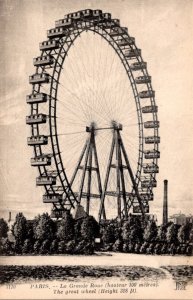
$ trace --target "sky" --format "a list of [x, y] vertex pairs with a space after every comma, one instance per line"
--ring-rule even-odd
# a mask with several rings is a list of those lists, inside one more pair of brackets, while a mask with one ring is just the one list
[[8, 211], [12, 212], [13, 216], [22, 210], [27, 218], [32, 218], [39, 213], [50, 210], [50, 206], [42, 203], [43, 190], [35, 186], [36, 170], [30, 166], [30, 159], [33, 151], [27, 145], [26, 140], [30, 132], [29, 127], [25, 125], [25, 117], [29, 112], [29, 108], [26, 103], [25, 96], [30, 93], [31, 88], [28, 82], [28, 76], [34, 73], [32, 59], [39, 54], [39, 43], [46, 39], [46, 30], [54, 27], [54, 22], [70, 12], [76, 11], [87, 8], [98, 9], [111, 13], [113, 17], [121, 20], [121, 25], [128, 28], [129, 34], [135, 37], [137, 46], [142, 49], [143, 59], [148, 62], [148, 70], [152, 77], [152, 84], [156, 94], [156, 102], [159, 108], [160, 134], [161, 140], [160, 149], [161, 157], [159, 161], [160, 172], [157, 177], [158, 186], [154, 191], [155, 199], [151, 204], [151, 212], [156, 215], [161, 223], [163, 196], [163, 180], [168, 179], [169, 216], [180, 211], [186, 214], [192, 213], [193, 189], [193, 176], [192, 172], [193, 160], [193, 145], [192, 141], [193, 129], [193, 107], [192, 103], [193, 93], [192, 73], [193, 65], [192, 55], [193, 51], [193, 1], [185, 0], [140, 0], [93, 1], [41, 0], [0, 0], [0, 31], [1, 35], [0, 56], [0, 183], [0, 217], [8, 218]]

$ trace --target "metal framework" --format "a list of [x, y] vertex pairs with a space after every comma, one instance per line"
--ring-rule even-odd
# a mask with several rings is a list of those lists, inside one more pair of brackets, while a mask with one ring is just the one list
[[[145, 214], [148, 210], [148, 201], [152, 199], [152, 191], [156, 184], [156, 174], [159, 170], [157, 164], [159, 156], [159, 144], [160, 140], [158, 132], [159, 124], [157, 116], [157, 107], [155, 103], [155, 93], [152, 88], [151, 82], [151, 78], [148, 73], [146, 63], [142, 60], [141, 51], [135, 44], [135, 39], [129, 36], [126, 28], [120, 26], [120, 21], [116, 19], [112, 19], [110, 13], [104, 13], [100, 10], [94, 10], [88, 9], [66, 15], [64, 18], [56, 22], [55, 28], [47, 31], [48, 40], [40, 43], [40, 47], [41, 55], [34, 59], [33, 63], [36, 68], [35, 74], [29, 77], [29, 81], [32, 86], [32, 93], [28, 95], [26, 100], [31, 108], [30, 114], [25, 121], [31, 126], [31, 135], [28, 139], [28, 145], [33, 146], [34, 150], [34, 155], [33, 159], [38, 159], [36, 165], [39, 172], [39, 176], [36, 182], [37, 185], [43, 185], [45, 189], [44, 202], [48, 202], [53, 203], [53, 216], [61, 217], [61, 213], [65, 208], [70, 209], [75, 207], [80, 201], [83, 194], [82, 189], [84, 182], [84, 175], [88, 170], [89, 174], [88, 190], [86, 194], [87, 200], [87, 213], [89, 209], [90, 194], [89, 190], [92, 183], [92, 172], [96, 171], [98, 176], [99, 194], [101, 197], [101, 205], [99, 216], [105, 218], [104, 201], [104, 197], [107, 189], [108, 175], [106, 179], [102, 193], [100, 174], [97, 159], [97, 154], [94, 135], [94, 130], [91, 130], [90, 135], [81, 154], [86, 156], [85, 161], [81, 186], [78, 195], [73, 192], [72, 187], [73, 177], [70, 183], [65, 170], [65, 161], [62, 161], [58, 135], [57, 130], [57, 104], [58, 100], [57, 95], [61, 71], [66, 58], [70, 49], [82, 32], [87, 31], [91, 31], [103, 37], [107, 42], [113, 48], [120, 59], [130, 82], [133, 93], [136, 106], [136, 111], [138, 119], [139, 135], [139, 146], [137, 170], [134, 175], [131, 170], [128, 157], [118, 128], [114, 129], [111, 153], [116, 151], [117, 159], [117, 192], [120, 188], [121, 183], [122, 194], [124, 204], [122, 209], [120, 203], [120, 192], [118, 192], [118, 217], [127, 216], [129, 210], [132, 206], [134, 213]], [[124, 160], [132, 181], [133, 188], [128, 195], [124, 190], [124, 170], [122, 162]], [[51, 149], [49, 164], [41, 162], [45, 155], [44, 150], [45, 145], [51, 145]], [[46, 115], [41, 115], [43, 103], [48, 103], [48, 110]], [[49, 134], [45, 135], [44, 130], [44, 122], [49, 126]], [[150, 103], [147, 107], [142, 105], [143, 99], [148, 99]], [[150, 119], [147, 123], [143, 121], [143, 115], [150, 115]], [[49, 86], [50, 93], [44, 94], [44, 85]], [[94, 159], [97, 166], [95, 170], [91, 167]], [[151, 149], [145, 150], [143, 145], [151, 145]], [[139, 86], [144, 85], [144, 90], [140, 91]], [[144, 158], [148, 160], [147, 165], [143, 163]], [[107, 173], [110, 172], [111, 164], [107, 169]], [[148, 136], [148, 129], [151, 129], [151, 134]], [[136, 73], [140, 72], [141, 75], [136, 77]], [[76, 174], [79, 167], [77, 167], [74, 174]], [[111, 160], [111, 155], [110, 153], [109, 164]], [[81, 164], [81, 157], [79, 161]]]

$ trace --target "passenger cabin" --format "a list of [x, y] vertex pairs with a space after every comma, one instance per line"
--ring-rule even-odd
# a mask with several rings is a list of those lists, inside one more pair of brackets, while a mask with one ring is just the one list
[[120, 26], [120, 20], [118, 19], [112, 19], [112, 20], [116, 26]]
[[51, 218], [57, 218], [55, 219], [62, 218], [63, 212], [63, 210], [61, 209], [52, 209], [51, 214]]
[[29, 83], [34, 84], [45, 83], [49, 83], [49, 74], [45, 73], [41, 73], [41, 74], [36, 73], [36, 74], [29, 76]]
[[104, 19], [100, 22], [105, 23], [103, 24], [105, 29], [113, 29], [114, 27], [114, 23], [110, 20], [111, 21], [107, 21]]
[[143, 188], [147, 188], [152, 187], [152, 188], [157, 186], [157, 181], [154, 179], [150, 177], [143, 177], [141, 180], [141, 187]]
[[145, 137], [145, 144], [156, 144], [160, 143], [160, 137], [156, 136], [147, 136], [149, 137]]
[[116, 27], [108, 34], [113, 37], [119, 36], [124, 34], [123, 30], [121, 29], [123, 28], [117, 27]]
[[70, 15], [67, 15], [68, 17], [74, 19], [72, 20], [77, 21], [81, 20], [82, 16], [83, 18], [83, 15], [82, 11], [78, 11], [78, 12], [71, 13]]
[[83, 10], [82, 13], [84, 18], [92, 18], [93, 14], [93, 11], [90, 9], [85, 9], [87, 10]]
[[143, 192], [145, 193], [140, 193], [140, 197], [142, 200], [151, 201], [154, 199], [153, 193], [147, 193]]
[[56, 193], [54, 194], [47, 194], [43, 195], [43, 203], [58, 203], [62, 201], [62, 194]]
[[103, 16], [102, 15], [102, 10], [93, 10], [93, 17], [96, 18]]
[[44, 93], [38, 93], [34, 94], [31, 94], [26, 96], [26, 101], [28, 104], [41, 103], [47, 102], [50, 98], [50, 96]]
[[72, 23], [72, 19], [68, 18], [64, 18], [66, 19], [61, 19], [55, 22], [55, 25], [57, 28], [60, 27], [68, 28], [71, 27]]
[[[137, 206], [133, 206], [133, 213], [142, 213], [141, 210], [140, 205], [135, 205]], [[149, 213], [149, 205], [145, 204], [147, 205], [143, 205], [144, 211], [144, 213]]]
[[130, 70], [136, 71], [144, 69], [147, 67], [147, 63], [145, 62], [134, 62], [136, 63], [132, 63], [130, 67], [132, 69]]
[[145, 159], [149, 159], [160, 158], [160, 152], [156, 150], [145, 150], [144, 153]]
[[27, 138], [27, 144], [30, 146], [43, 145], [47, 145], [48, 143], [48, 137], [43, 135], [38, 135], [40, 136], [32, 136]]
[[124, 33], [128, 34], [128, 28], [126, 27], [121, 27], [124, 32]]
[[33, 62], [34, 66], [41, 66], [52, 65], [54, 62], [54, 57], [50, 55], [46, 55], [44, 56], [40, 56], [33, 59]]
[[26, 119], [26, 124], [32, 125], [30, 124], [37, 124], [46, 123], [47, 117], [45, 114], [35, 114], [33, 115], [27, 116]]
[[141, 84], [150, 83], [151, 81], [151, 76], [139, 76], [135, 78], [135, 83], [137, 84]]
[[129, 49], [131, 50], [126, 50], [125, 52], [125, 56], [128, 58], [134, 58], [141, 55], [141, 49]]
[[109, 13], [102, 13], [102, 17], [106, 20], [111, 20], [111, 14]]
[[155, 92], [152, 90], [149, 91], [149, 90], [145, 91], [138, 92], [140, 93], [138, 94], [140, 98], [150, 98], [155, 96]]
[[37, 186], [52, 185], [56, 184], [56, 177], [50, 176], [40, 176], [36, 178], [36, 184]]
[[150, 105], [152, 106], [148, 106], [142, 107], [142, 113], [154, 113], [158, 112], [158, 107], [154, 105]]
[[143, 167], [143, 172], [146, 173], [158, 173], [159, 171], [159, 167], [155, 164], [144, 164]]
[[39, 44], [40, 50], [49, 50], [58, 49], [59, 47], [59, 41], [57, 40], [50, 40], [46, 41], [43, 41], [43, 42]]
[[66, 31], [61, 27], [62, 28], [55, 28], [48, 30], [47, 31], [47, 37], [50, 38], [61, 37], [66, 35]]
[[47, 166], [51, 165], [51, 157], [48, 155], [41, 155], [34, 158], [31, 158], [31, 166]]
[[131, 45], [135, 42], [135, 38], [133, 37], [126, 37], [128, 38], [118, 40], [117, 42], [119, 46], [123, 47]]
[[148, 122], [144, 122], [144, 128], [159, 128], [159, 121], [146, 121]]

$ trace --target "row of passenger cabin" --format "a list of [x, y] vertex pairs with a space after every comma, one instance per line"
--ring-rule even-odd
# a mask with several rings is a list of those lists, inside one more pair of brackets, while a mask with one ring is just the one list
[[40, 50], [51, 50], [58, 49], [59, 47], [59, 41], [57, 40], [46, 40], [48, 41], [43, 41], [43, 42], [39, 44]]
[[43, 145], [47, 145], [48, 143], [48, 137], [43, 135], [38, 135], [40, 136], [32, 136], [27, 138], [27, 144], [30, 146]]
[[49, 74], [45, 73], [40, 73], [42, 74], [37, 73], [36, 74], [29, 76], [29, 83], [34, 84], [49, 83], [49, 78], [50, 78]]
[[[55, 22], [55, 26], [58, 28], [61, 27], [66, 28], [70, 28], [74, 23], [75, 22], [82, 20], [88, 19], [89, 20], [93, 20], [93, 22], [101, 23], [109, 21], [111, 21], [111, 14], [109, 13], [102, 13], [102, 11], [100, 10], [83, 10], [85, 11], [79, 11], [74, 13], [66, 14], [68, 15], [64, 16], [64, 19], [61, 19]], [[118, 26], [120, 25], [120, 21], [117, 19], [113, 19], [110, 27], [108, 28], [113, 28], [114, 26]], [[48, 33], [52, 35], [53, 32], [50, 32]]]
[[68, 14], [65, 16], [63, 17], [66, 18], [71, 19], [75, 21], [79, 21], [86, 18], [90, 19], [95, 18], [97, 18], [109, 20], [111, 19], [111, 14], [109, 13], [103, 13], [102, 10], [96, 10], [86, 9], [88, 10], [84, 10]]
[[155, 92], [152, 90], [148, 90], [144, 91], [139, 92], [139, 94], [138, 94], [141, 99], [146, 98], [151, 98], [155, 96]]
[[156, 144], [160, 143], [160, 137], [158, 136], [147, 136], [149, 137], [145, 137], [145, 144]]
[[148, 106], [142, 107], [142, 113], [154, 113], [158, 112], [158, 107], [154, 105], [152, 105]]
[[135, 78], [135, 83], [138, 84], [144, 84], [152, 82], [151, 81], [151, 76], [143, 75], [145, 76], [139, 76]]
[[153, 163], [149, 164], [143, 164], [143, 172], [148, 174], [149, 173], [159, 173], [159, 169], [158, 165], [157, 165]]
[[54, 176], [40, 176], [36, 178], [36, 184], [37, 186], [52, 185], [56, 184], [56, 177]]
[[[133, 213], [142, 213], [140, 205], [136, 205], [134, 206], [133, 207]], [[143, 207], [144, 213], [149, 213], [149, 205], [147, 204], [143, 205], [142, 203]]]
[[135, 62], [130, 65], [130, 67], [132, 71], [136, 71], [144, 69], [147, 67], [147, 63], [142, 61], [143, 62]]
[[[96, 10], [86, 9], [88, 10], [83, 10], [76, 12], [68, 14], [65, 16], [63, 17], [66, 18], [72, 19], [78, 21], [82, 19], [83, 18], [90, 18], [88, 19], [95, 17], [100, 17], [105, 14], [105, 12], [103, 15], [102, 11], [103, 10]], [[106, 15], [110, 15], [111, 18], [111, 15], [110, 14], [106, 14]]]
[[34, 66], [41, 66], [52, 65], [54, 62], [54, 57], [50, 55], [46, 55], [44, 56], [40, 56], [33, 59], [33, 62]]
[[47, 117], [47, 115], [43, 114], [36, 114], [28, 116], [26, 118], [26, 124], [30, 124], [29, 125], [33, 124], [37, 124], [46, 123]]
[[160, 158], [160, 152], [156, 150], [144, 150], [144, 153], [145, 159], [149, 159]]
[[39, 103], [43, 103], [49, 101], [50, 97], [48, 94], [42, 93], [37, 93], [35, 94], [31, 94], [26, 96], [26, 102], [29, 104]]
[[62, 194], [56, 193], [54, 194], [47, 194], [43, 195], [43, 203], [58, 203], [62, 201]]
[[145, 176], [141, 178], [141, 188], [144, 189], [142, 188], [147, 188], [152, 187], [152, 188], [157, 186], [157, 181], [153, 178], [149, 176]]
[[125, 51], [125, 54], [126, 58], [135, 58], [139, 56], [141, 56], [141, 49], [135, 48], [137, 49], [130, 49]]
[[31, 166], [47, 166], [51, 165], [51, 157], [48, 155], [41, 155], [34, 158], [31, 158]]
[[148, 128], [146, 129], [151, 128], [159, 128], [159, 121], [148, 121], [144, 122], [144, 128]]
[[117, 40], [118, 45], [121, 47], [129, 46], [134, 44], [135, 42], [135, 38], [133, 37], [126, 37], [128, 38], [124, 38]]

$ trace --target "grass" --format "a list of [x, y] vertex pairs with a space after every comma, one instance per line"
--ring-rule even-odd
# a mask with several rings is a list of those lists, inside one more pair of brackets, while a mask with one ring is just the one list
[[87, 277], [93, 278], [118, 277], [123, 277], [129, 280], [148, 279], [164, 279], [165, 275], [164, 271], [160, 270], [161, 269], [139, 266], [128, 266], [106, 267], [78, 266], [16, 266], [0, 266], [0, 284], [3, 284], [13, 282], [25, 282], [33, 280], [72, 280], [79, 279]]
[[176, 266], [172, 266], [168, 265], [170, 266], [162, 266], [163, 269], [165, 269], [171, 273], [174, 280], [177, 281], [193, 281], [193, 266], [181, 265]]

